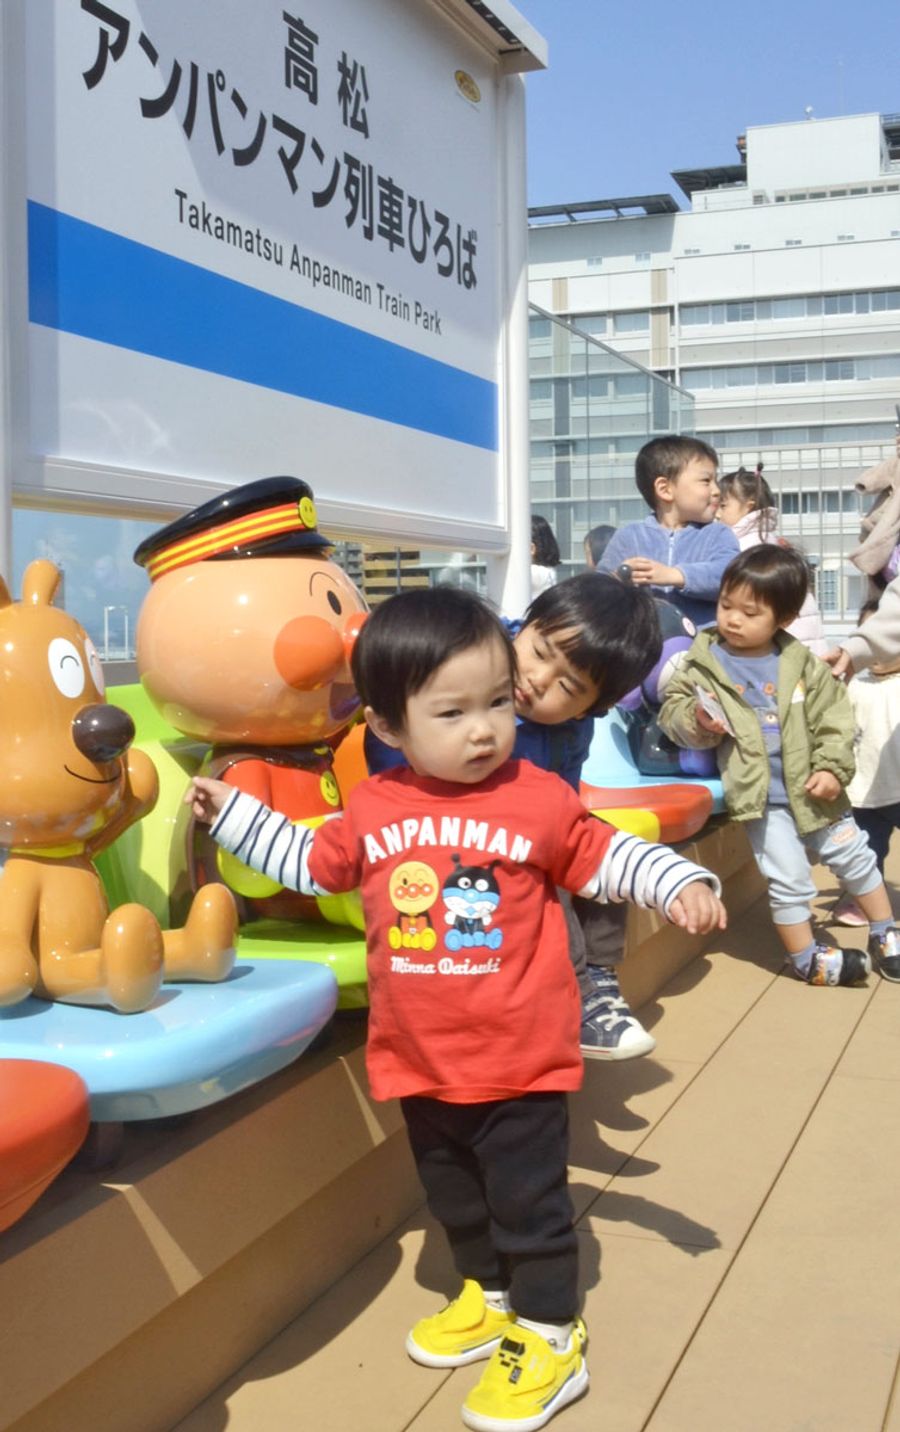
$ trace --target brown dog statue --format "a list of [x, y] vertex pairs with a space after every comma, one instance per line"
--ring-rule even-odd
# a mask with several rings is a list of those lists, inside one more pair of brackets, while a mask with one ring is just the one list
[[16, 1004], [31, 995], [85, 1005], [109, 1005], [124, 1013], [145, 1009], [153, 1000], [163, 979], [217, 981], [228, 976], [235, 958], [236, 912], [232, 894], [221, 884], [209, 884], [195, 897], [183, 929], [163, 932], [151, 912], [138, 904], [125, 904], [111, 913], [92, 858], [154, 807], [158, 790], [157, 771], [145, 753], [128, 749], [135, 733], [130, 716], [105, 701], [102, 669], [91, 639], [73, 618], [52, 605], [60, 574], [51, 562], [37, 559], [25, 571], [22, 602], [14, 602], [0, 577], [0, 847], [8, 853], [0, 877], [0, 1006]]

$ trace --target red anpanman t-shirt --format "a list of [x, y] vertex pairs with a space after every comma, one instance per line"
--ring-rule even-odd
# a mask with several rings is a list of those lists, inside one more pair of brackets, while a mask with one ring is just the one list
[[554, 888], [558, 885], [577, 892], [595, 875], [615, 831], [589, 814], [566, 783], [524, 761], [510, 761], [487, 781], [472, 787], [423, 778], [404, 768], [372, 778], [356, 788], [342, 817], [317, 830], [308, 865], [318, 885], [333, 892], [361, 886], [367, 933], [370, 1009], [367, 1066], [375, 1099], [424, 1094], [448, 1102], [471, 1103], [514, 1097], [530, 1092], [572, 1090], [581, 1085], [580, 998], [569, 954], [565, 919]]

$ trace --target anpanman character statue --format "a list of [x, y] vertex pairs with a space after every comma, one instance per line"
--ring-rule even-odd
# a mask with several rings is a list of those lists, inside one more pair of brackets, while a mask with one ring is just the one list
[[[209, 501], [141, 543], [134, 559], [146, 568], [152, 583], [137, 624], [137, 662], [143, 687], [166, 720], [179, 731], [213, 747], [204, 771], [249, 792], [293, 821], [317, 823], [340, 808], [340, 794], [332, 768], [333, 746], [360, 710], [348, 663], [353, 644], [367, 613], [365, 602], [341, 568], [329, 558], [330, 545], [318, 530], [313, 492], [303, 480], [283, 475], [250, 482]], [[246, 901], [241, 913], [293, 917], [317, 914], [315, 904], [258, 876], [229, 856], [218, 861], [213, 845], [192, 843], [192, 884], [221, 878]]]

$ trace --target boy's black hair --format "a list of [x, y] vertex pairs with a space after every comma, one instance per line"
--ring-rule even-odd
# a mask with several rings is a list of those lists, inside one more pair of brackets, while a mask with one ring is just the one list
[[[551, 635], [573, 665], [588, 675], [599, 690], [592, 714], [602, 714], [636, 687], [657, 662], [662, 650], [662, 640], [654, 600], [647, 591], [622, 582], [608, 574], [591, 572], [578, 575], [545, 590], [532, 602], [525, 613], [523, 627], [533, 625], [546, 635]], [[566, 640], [559, 640], [559, 632], [574, 632]]]
[[868, 616], [872, 615], [879, 610], [880, 604], [879, 599], [873, 598], [868, 598], [862, 605], [859, 611], [858, 618], [858, 625], [862, 625]]
[[805, 558], [796, 550], [780, 543], [765, 543], [745, 550], [728, 565], [723, 574], [719, 595], [727, 594], [741, 587], [747, 587], [759, 603], [768, 607], [780, 626], [790, 622], [799, 612], [809, 591], [809, 569]]
[[584, 546], [589, 550], [594, 567], [598, 565], [605, 550], [617, 529], [613, 526], [606, 524], [600, 524], [587, 531], [584, 540]]
[[449, 659], [464, 650], [498, 640], [508, 655], [511, 681], [515, 679], [515, 657], [510, 639], [499, 618], [476, 593], [449, 585], [440, 585], [430, 588], [412, 589], [396, 594], [374, 609], [362, 628], [352, 651], [351, 666], [355, 685], [364, 706], [370, 706], [395, 733], [404, 730], [408, 699], [422, 688], [435, 671]]
[[651, 510], [656, 511], [657, 501], [654, 484], [659, 475], [674, 481], [692, 459], [707, 457], [718, 467], [718, 455], [713, 447], [698, 438], [679, 435], [668, 435], [648, 441], [639, 451], [635, 460], [635, 480], [637, 488]]
[[547, 519], [538, 514], [533, 514], [531, 518], [531, 526], [532, 560], [535, 564], [553, 568], [561, 563], [561, 555], [556, 537]]

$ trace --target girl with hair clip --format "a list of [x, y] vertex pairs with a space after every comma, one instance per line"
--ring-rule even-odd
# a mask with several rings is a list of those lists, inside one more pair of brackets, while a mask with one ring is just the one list
[[[760, 461], [753, 472], [741, 466], [737, 471], [722, 475], [719, 480], [720, 500], [717, 516], [719, 521], [731, 528], [742, 551], [766, 542], [790, 546], [778, 533], [778, 506], [770, 487], [763, 475], [763, 465]], [[815, 597], [810, 589], [797, 619], [786, 629], [817, 656], [823, 657], [828, 648], [821, 617]]]

